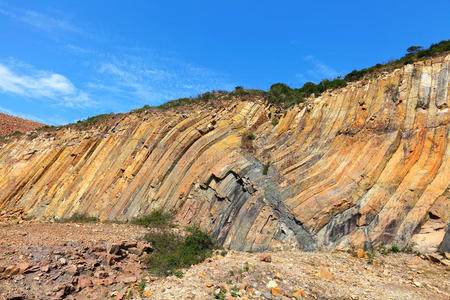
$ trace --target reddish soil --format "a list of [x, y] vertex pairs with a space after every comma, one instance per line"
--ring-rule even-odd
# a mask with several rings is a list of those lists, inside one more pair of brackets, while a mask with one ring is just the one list
[[17, 131], [21, 132], [25, 132], [33, 130], [40, 127], [44, 126], [45, 124], [40, 123], [24, 119], [18, 117], [12, 116], [6, 114], [0, 113], [0, 136], [8, 135], [13, 133]]

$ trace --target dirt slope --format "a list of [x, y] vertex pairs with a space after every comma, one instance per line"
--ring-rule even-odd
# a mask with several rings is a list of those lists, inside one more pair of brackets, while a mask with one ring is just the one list
[[45, 124], [40, 123], [28, 120], [13, 116], [2, 113], [0, 113], [0, 136], [9, 135], [17, 131], [21, 132], [25, 132], [33, 130], [40, 127], [44, 126]]

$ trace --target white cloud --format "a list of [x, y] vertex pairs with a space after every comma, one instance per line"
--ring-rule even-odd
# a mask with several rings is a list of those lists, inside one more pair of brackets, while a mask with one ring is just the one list
[[15, 68], [20, 70], [16, 71], [4, 64], [0, 63], [0, 91], [6, 93], [15, 94], [29, 98], [40, 99], [46, 99], [51, 100], [63, 106], [74, 107], [91, 106], [93, 102], [86, 93], [77, 89], [69, 79], [62, 75], [45, 71], [40, 71], [28, 66], [21, 64], [15, 64]]

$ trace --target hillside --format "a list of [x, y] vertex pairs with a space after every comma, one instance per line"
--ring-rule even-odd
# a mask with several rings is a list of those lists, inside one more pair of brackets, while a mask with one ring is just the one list
[[176, 211], [176, 218], [182, 225], [195, 224], [206, 230], [227, 248], [256, 251], [294, 247], [309, 250], [356, 246], [398, 245], [425, 252], [436, 251], [443, 240], [449, 219], [450, 148], [449, 143], [449, 81], [448, 74], [450, 54], [415, 62], [361, 81], [350, 82], [343, 88], [327, 91], [285, 110], [257, 95], [235, 95], [228, 99], [205, 102], [167, 109], [156, 109], [111, 116], [96, 122], [64, 127], [37, 135], [20, 137], [0, 146], [0, 168], [9, 172], [0, 174], [0, 212], [20, 207], [31, 218], [47, 220], [70, 217], [75, 214], [94, 216], [104, 220], [127, 220], [159, 208]]
[[45, 124], [40, 123], [28, 120], [13, 116], [2, 113], [0, 113], [0, 136], [10, 135], [18, 131], [23, 133], [44, 126]]

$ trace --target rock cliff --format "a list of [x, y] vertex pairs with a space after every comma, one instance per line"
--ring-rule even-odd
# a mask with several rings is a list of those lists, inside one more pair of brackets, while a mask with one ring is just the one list
[[351, 83], [347, 87], [325, 93], [298, 106], [285, 110], [267, 104], [259, 97], [217, 101], [173, 109], [116, 115], [84, 130], [70, 126], [46, 133], [32, 134], [8, 141], [0, 147], [0, 211], [22, 208], [31, 217], [44, 219], [67, 218], [74, 214], [85, 214], [98, 217], [102, 220], [124, 220], [147, 213], [154, 209], [176, 210], [176, 219], [183, 224], [196, 224], [209, 232], [226, 247], [254, 251], [292, 246], [308, 250], [341, 246], [363, 246], [393, 244], [400, 246], [413, 246], [422, 251], [435, 250], [443, 241], [450, 214], [449, 77], [450, 54], [408, 65], [389, 73], [380, 74], [372, 79]]

